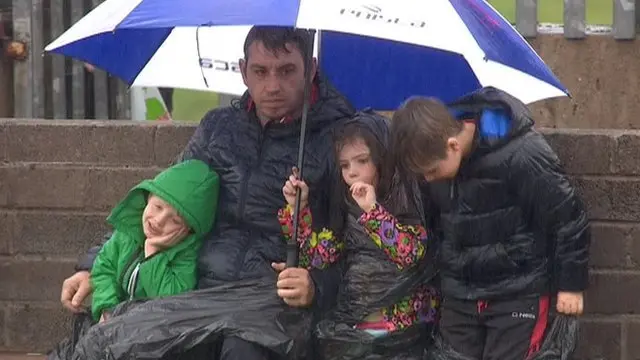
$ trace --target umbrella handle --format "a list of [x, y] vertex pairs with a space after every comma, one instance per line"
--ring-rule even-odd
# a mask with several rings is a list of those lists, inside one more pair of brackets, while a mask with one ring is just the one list
[[[305, 68], [304, 102], [302, 112], [297, 166], [299, 179], [303, 179], [303, 174], [304, 152], [306, 133], [307, 118], [310, 105], [310, 97], [313, 78], [314, 74], [311, 73], [312, 67], [314, 42], [315, 36], [315, 29], [308, 30], [310, 38], [308, 53], [306, 57]], [[296, 192], [296, 196], [293, 215], [293, 233], [287, 245], [287, 252], [286, 267], [297, 267], [299, 263], [298, 231], [299, 227], [299, 217], [301, 201], [301, 190], [298, 188]]]

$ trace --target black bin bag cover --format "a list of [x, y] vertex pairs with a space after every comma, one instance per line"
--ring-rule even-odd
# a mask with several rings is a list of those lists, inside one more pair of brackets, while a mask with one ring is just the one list
[[[551, 326], [546, 335], [540, 350], [534, 356], [526, 360], [570, 360], [576, 348], [579, 334], [579, 324], [577, 318], [572, 316], [559, 315], [555, 315]], [[437, 336], [436, 337], [433, 347], [428, 353], [426, 360], [475, 360], [458, 353], [452, 349], [450, 345], [444, 342], [441, 337]]]
[[377, 338], [366, 332], [354, 327], [369, 315], [394, 304], [404, 297], [411, 294], [419, 287], [429, 283], [435, 274], [433, 253], [428, 246], [425, 256], [415, 267], [402, 270], [377, 246], [357, 222], [357, 215], [348, 215], [347, 227], [343, 236], [346, 243], [341, 263], [343, 276], [337, 302], [336, 308], [317, 324], [315, 330], [320, 356], [323, 360], [379, 359], [398, 360], [423, 359], [431, 337], [430, 325], [417, 325]]
[[215, 344], [223, 337], [235, 337], [260, 345], [285, 358], [295, 359], [305, 356], [310, 334], [312, 314], [309, 310], [291, 308], [277, 296], [274, 278], [245, 280], [174, 296], [142, 301], [126, 302], [116, 307], [108, 321], [92, 327], [78, 339], [73, 355], [65, 359], [84, 360], [174, 359], [200, 359], [215, 360]]
[[94, 324], [93, 320], [89, 312], [81, 312], [72, 316], [72, 327], [71, 336], [63, 340], [52, 350], [47, 355], [47, 360], [60, 360], [71, 359], [76, 345], [81, 338], [85, 335]]

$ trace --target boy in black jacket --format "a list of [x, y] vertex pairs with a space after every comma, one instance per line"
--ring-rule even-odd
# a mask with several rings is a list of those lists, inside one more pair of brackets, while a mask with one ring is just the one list
[[564, 173], [555, 154], [542, 136], [534, 130], [529, 111], [523, 103], [498, 89], [488, 87], [480, 90], [447, 107], [435, 99], [416, 97], [408, 100], [394, 115], [392, 123], [392, 148], [397, 161], [410, 171], [424, 176], [428, 183], [425, 192], [433, 221], [429, 225], [441, 237], [440, 264], [443, 298], [440, 327], [443, 338], [459, 352], [475, 359], [492, 360], [525, 360], [539, 350], [547, 327], [550, 302], [555, 299], [558, 312], [577, 315], [583, 313], [583, 292], [587, 288], [590, 233], [586, 212]]

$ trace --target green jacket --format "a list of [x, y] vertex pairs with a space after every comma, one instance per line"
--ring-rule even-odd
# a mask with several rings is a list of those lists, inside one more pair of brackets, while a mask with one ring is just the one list
[[[91, 272], [91, 279], [93, 288], [92, 301], [92, 313], [95, 320], [99, 319], [103, 311], [111, 309], [121, 302], [131, 299], [156, 297], [173, 295], [194, 289], [197, 281], [197, 258], [202, 239], [211, 229], [215, 220], [219, 190], [219, 176], [209, 169], [208, 165], [198, 160], [189, 160], [169, 168], [159, 174], [152, 180], [145, 180], [132, 189], [128, 194], [113, 210], [107, 220], [113, 227], [115, 231], [99, 252]], [[154, 194], [173, 206], [186, 222], [192, 231], [186, 238], [175, 246], [144, 259], [144, 243], [146, 239], [143, 231], [142, 216], [149, 192]], [[137, 275], [132, 275], [139, 265]]]

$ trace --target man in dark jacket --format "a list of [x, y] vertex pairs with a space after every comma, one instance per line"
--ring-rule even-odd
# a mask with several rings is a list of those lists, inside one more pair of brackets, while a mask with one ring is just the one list
[[[240, 63], [243, 79], [249, 90], [242, 98], [231, 106], [213, 110], [204, 117], [182, 154], [181, 159], [199, 159], [205, 161], [220, 175], [221, 181], [217, 224], [202, 246], [199, 261], [199, 288], [206, 288], [242, 279], [268, 277], [278, 270], [277, 294], [290, 306], [301, 307], [328, 308], [334, 302], [339, 280], [338, 270], [313, 273], [301, 268], [283, 268], [286, 252], [277, 218], [277, 210], [285, 202], [280, 189], [296, 163], [305, 83], [304, 68], [305, 58], [309, 53], [310, 39], [305, 31], [285, 28], [254, 27], [247, 36], [244, 48], [245, 57]], [[315, 59], [312, 66], [313, 82], [308, 120], [305, 159], [305, 180], [311, 189], [309, 202], [314, 214], [314, 225], [320, 228], [328, 225], [330, 184], [331, 174], [335, 166], [331, 157], [332, 129], [354, 115], [354, 110], [344, 97], [340, 94], [317, 73]], [[90, 293], [89, 274], [97, 247], [77, 267], [78, 272], [63, 283], [62, 302], [69, 310], [78, 311], [83, 299]], [[267, 355], [264, 349], [234, 337], [224, 339], [220, 359], [266, 359]]]
[[533, 122], [525, 105], [509, 95], [494, 88], [484, 88], [447, 107], [434, 99], [416, 98], [409, 100], [395, 113], [392, 123], [393, 148], [399, 161], [416, 173], [422, 174], [428, 182], [425, 193], [429, 207], [427, 214], [433, 216], [431, 226], [441, 237], [440, 264], [443, 299], [440, 327], [443, 338], [458, 351], [474, 359], [495, 360], [524, 360], [538, 351], [545, 333], [550, 299], [557, 297], [557, 311], [567, 314], [580, 314], [583, 310], [583, 291], [587, 288], [590, 234], [586, 212], [564, 173], [555, 154], [542, 136], [533, 129]]

